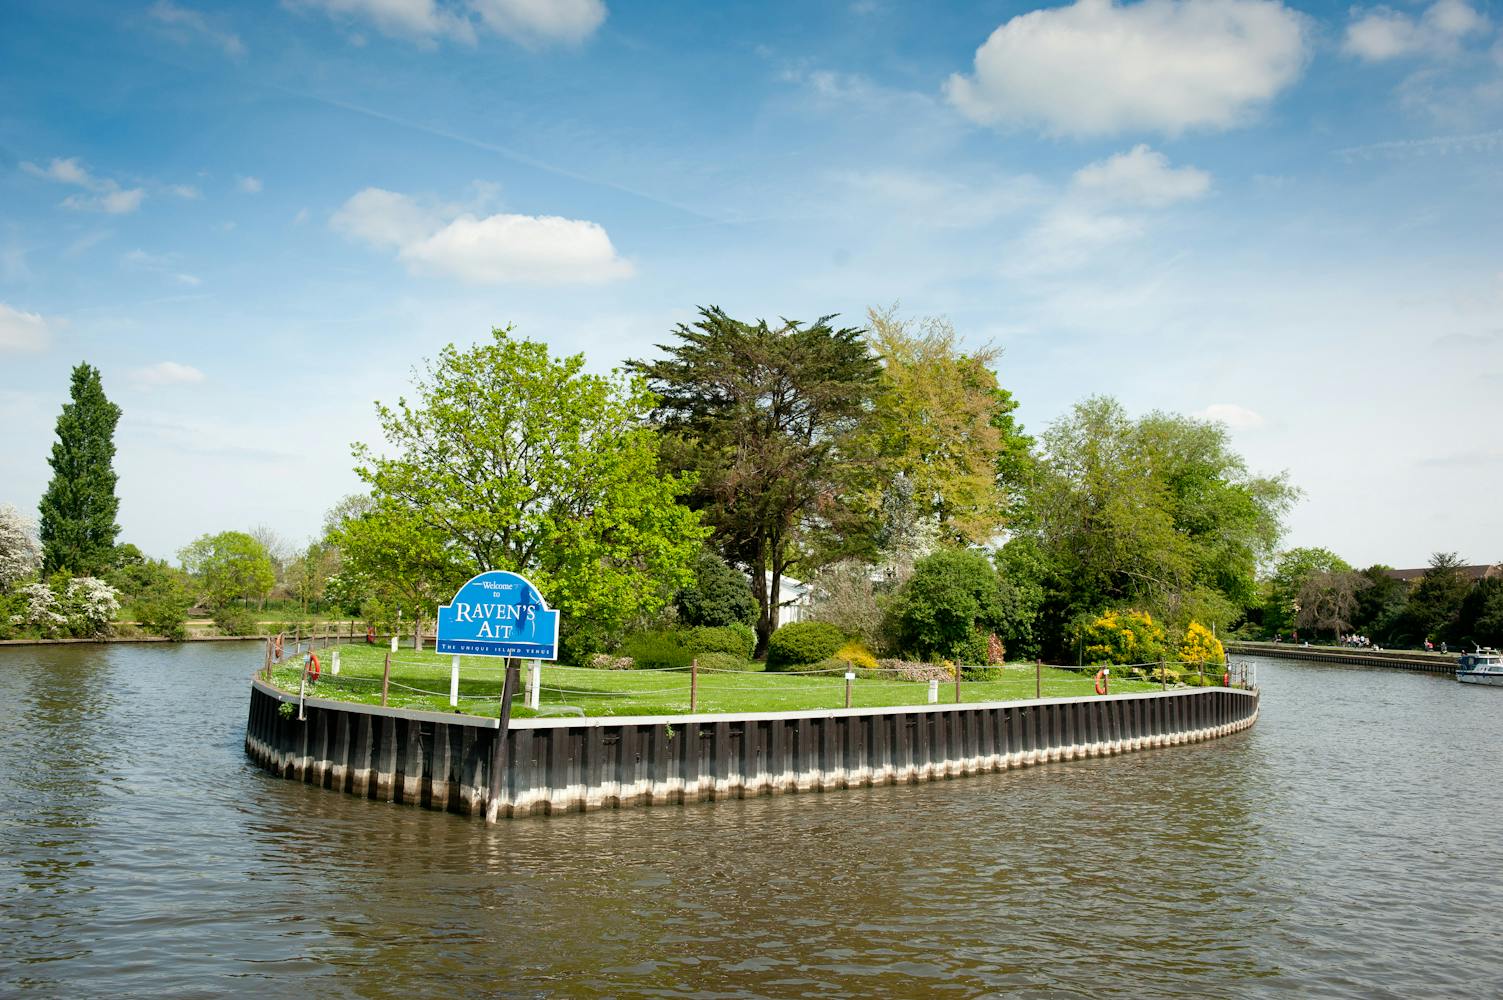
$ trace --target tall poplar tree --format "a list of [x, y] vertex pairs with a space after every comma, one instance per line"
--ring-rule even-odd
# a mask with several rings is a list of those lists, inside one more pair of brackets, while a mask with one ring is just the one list
[[64, 405], [56, 426], [57, 437], [49, 459], [54, 474], [39, 506], [44, 571], [48, 573], [63, 569], [78, 575], [97, 575], [109, 565], [120, 526], [116, 523], [119, 502], [115, 492], [117, 477], [112, 465], [115, 454], [113, 435], [122, 411], [104, 395], [99, 369], [82, 362], [71, 371], [70, 401]]

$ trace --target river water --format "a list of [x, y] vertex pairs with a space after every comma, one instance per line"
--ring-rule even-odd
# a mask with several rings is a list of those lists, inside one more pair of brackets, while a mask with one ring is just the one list
[[655, 996], [1460, 996], [1503, 995], [1503, 952], [1492, 935], [1503, 901], [1498, 873], [1503, 692], [1462, 686], [1447, 677], [1262, 661], [1263, 717], [1251, 731], [1210, 743], [923, 785], [521, 820], [498, 825], [350, 797], [270, 777], [250, 765], [241, 751], [254, 645], [203, 644], [0, 649], [0, 995], [41, 996]]

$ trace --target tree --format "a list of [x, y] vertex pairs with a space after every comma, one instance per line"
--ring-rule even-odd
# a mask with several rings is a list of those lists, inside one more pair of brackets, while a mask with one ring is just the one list
[[85, 363], [72, 369], [69, 403], [64, 404], [56, 425], [57, 438], [48, 461], [54, 473], [40, 504], [40, 538], [43, 549], [43, 569], [49, 574], [63, 568], [79, 575], [101, 572], [108, 568], [119, 527], [116, 521], [119, 503], [115, 493], [117, 478], [112, 466], [115, 450], [113, 435], [122, 411], [104, 395], [99, 370]]
[[896, 595], [892, 606], [893, 632], [900, 649], [922, 657], [939, 656], [949, 659], [964, 659], [972, 664], [987, 662], [984, 655], [976, 656], [973, 649], [979, 636], [983, 643], [987, 634], [1006, 629], [1010, 599], [989, 560], [981, 552], [946, 547], [917, 562], [913, 575]]
[[308, 614], [310, 604], [315, 604], [323, 598], [327, 582], [340, 568], [340, 553], [336, 546], [320, 541], [310, 543], [301, 553], [285, 562], [284, 579], [293, 596], [300, 602], [303, 613]]
[[1042, 619], [1054, 651], [1061, 654], [1073, 621], [1113, 604], [1153, 610], [1178, 628], [1193, 619], [1223, 627], [1256, 597], [1256, 568], [1278, 541], [1282, 516], [1297, 494], [1283, 478], [1251, 475], [1221, 425], [1157, 412], [1133, 421], [1113, 398], [1093, 397], [1050, 426], [1042, 437], [1043, 452], [1024, 477], [1029, 510], [1017, 522], [1007, 548], [1027, 548], [1026, 558], [1010, 560], [1016, 569], [1032, 569], [1045, 595]]
[[1491, 577], [1479, 581], [1472, 586], [1462, 602], [1452, 633], [1453, 638], [1463, 646], [1490, 646], [1495, 648], [1503, 646], [1503, 578]]
[[654, 433], [643, 422], [654, 401], [641, 379], [586, 374], [582, 355], [553, 358], [543, 343], [513, 337], [510, 329], [495, 329], [490, 341], [465, 350], [447, 345], [416, 383], [416, 401], [376, 406], [391, 457], [380, 456], [364, 444], [355, 445], [356, 472], [372, 491], [370, 508], [345, 518], [337, 536], [346, 567], [426, 608], [447, 597], [469, 576], [486, 570], [507, 570], [527, 575], [563, 617], [566, 629], [589, 623], [605, 629], [662, 608], [691, 577], [691, 566], [705, 536], [694, 513], [677, 502], [689, 481], [660, 469]]
[[688, 500], [711, 528], [713, 544], [729, 562], [747, 568], [759, 606], [758, 653], [778, 625], [781, 578], [792, 571], [809, 576], [821, 566], [857, 551], [870, 551], [874, 526], [870, 510], [859, 501], [863, 485], [870, 483], [871, 466], [862, 462], [855, 431], [871, 410], [882, 372], [856, 328], [833, 328], [827, 316], [809, 325], [794, 321], [743, 323], [712, 307], [701, 309], [694, 325], [679, 324], [673, 345], [659, 345], [667, 356], [656, 361], [632, 361], [628, 367], [645, 377], [659, 399], [652, 415], [663, 436], [662, 451], [669, 467], [694, 478]]
[[1383, 643], [1393, 641], [1407, 604], [1408, 588], [1405, 582], [1390, 575], [1391, 567], [1376, 564], [1360, 571], [1368, 583], [1357, 592], [1357, 605], [1353, 625], [1356, 630]]
[[881, 486], [900, 478], [919, 517], [933, 520], [945, 541], [962, 544], [989, 543], [1002, 528], [1006, 501], [997, 473], [997, 461], [1003, 446], [1001, 427], [1008, 398], [1000, 391], [993, 368], [1001, 351], [988, 344], [969, 352], [961, 350], [954, 327], [944, 318], [902, 319], [893, 308], [868, 310], [867, 345], [881, 362], [882, 374], [874, 408], [862, 431], [866, 446], [877, 458]]
[[691, 584], [679, 591], [675, 601], [680, 622], [692, 626], [726, 626], [735, 624], [750, 625], [755, 622], [758, 606], [746, 576], [728, 565], [712, 551], [706, 550], [701, 552], [694, 566], [694, 578]]
[[1431, 558], [1429, 567], [1411, 591], [1405, 614], [1405, 636], [1413, 642], [1452, 636], [1451, 626], [1456, 622], [1463, 602], [1473, 585], [1462, 571], [1464, 563], [1455, 553], [1436, 552]]
[[1349, 570], [1318, 570], [1305, 575], [1295, 599], [1299, 609], [1295, 621], [1299, 627], [1315, 630], [1330, 629], [1334, 639], [1351, 630], [1358, 607], [1358, 593], [1370, 584], [1363, 574]]
[[1300, 547], [1285, 551], [1279, 555], [1267, 584], [1263, 600], [1263, 626], [1266, 631], [1276, 634], [1287, 632], [1299, 626], [1298, 616], [1302, 613], [1301, 592], [1309, 579], [1318, 575], [1344, 574], [1351, 571], [1351, 566], [1337, 554], [1328, 549], [1317, 547]]
[[275, 574], [271, 559], [262, 544], [246, 532], [228, 531], [213, 535], [203, 535], [178, 553], [186, 572], [195, 577], [211, 608], [218, 611], [231, 607], [235, 601], [248, 602], [261, 599], [275, 584]]
[[35, 523], [20, 513], [13, 505], [0, 506], [0, 594], [4, 594], [36, 572], [41, 565], [42, 555], [41, 548], [35, 536]]

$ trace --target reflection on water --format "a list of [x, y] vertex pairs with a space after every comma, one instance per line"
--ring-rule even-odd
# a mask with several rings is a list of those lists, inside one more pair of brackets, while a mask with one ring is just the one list
[[1503, 960], [1487, 936], [1503, 895], [1494, 873], [1503, 692], [1461, 687], [1447, 678], [1262, 661], [1263, 718], [1250, 732], [1206, 744], [930, 784], [483, 824], [450, 815], [360, 800], [268, 777], [241, 754], [252, 646], [196, 645], [0, 649], [0, 993], [190, 995], [210, 993], [382, 997], [429, 991], [586, 996], [764, 995], [1333, 996], [1485, 995], [1503, 991]]

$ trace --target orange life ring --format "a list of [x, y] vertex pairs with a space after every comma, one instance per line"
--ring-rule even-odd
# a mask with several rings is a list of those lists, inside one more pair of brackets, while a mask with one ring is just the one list
[[320, 664], [318, 658], [315, 653], [309, 653], [309, 660], [306, 669], [312, 680], [316, 682], [320, 676]]
[[275, 637], [274, 646], [274, 659], [281, 660], [283, 653], [283, 639], [280, 633]]
[[1224, 687], [1230, 687], [1230, 675], [1228, 671], [1223, 674], [1222, 685]]
[[1096, 673], [1094, 680], [1095, 682], [1095, 693], [1099, 695], [1104, 695], [1108, 693], [1109, 677], [1109, 668], [1103, 668]]

